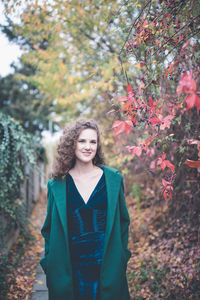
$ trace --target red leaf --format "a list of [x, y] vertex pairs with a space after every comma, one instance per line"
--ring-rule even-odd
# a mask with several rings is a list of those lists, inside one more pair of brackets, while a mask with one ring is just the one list
[[155, 125], [161, 123], [161, 120], [156, 117], [152, 117], [154, 118], [149, 119], [149, 123], [150, 121], [152, 125]]
[[146, 19], [143, 24], [144, 29], [146, 27], [148, 27], [148, 21]]
[[126, 146], [127, 150], [128, 148], [129, 153], [131, 153], [132, 149], [136, 146]]
[[191, 139], [187, 141], [189, 144], [200, 144], [200, 140], [192, 139]]
[[131, 121], [130, 120], [126, 120], [125, 123], [125, 130], [127, 135], [129, 135], [131, 128], [132, 126], [133, 128], [133, 125]]
[[166, 160], [162, 161], [161, 166], [161, 167], [163, 171], [166, 167], [166, 161], [164, 161]]
[[180, 80], [176, 91], [178, 96], [180, 96], [182, 92], [187, 93], [194, 93], [196, 90], [196, 83], [194, 79], [192, 77], [192, 71], [188, 71], [188, 72], [183, 73]]
[[154, 107], [153, 102], [151, 97], [149, 97], [149, 103], [150, 107]]
[[163, 119], [162, 120], [162, 124], [161, 122], [160, 129], [162, 130], [166, 128], [170, 128], [171, 122], [171, 120], [175, 117], [173, 115], [169, 115], [167, 116]]
[[142, 152], [142, 147], [136, 146], [128, 146], [126, 147], [130, 153], [131, 152], [132, 152], [132, 156], [134, 159], [135, 153], [139, 158], [141, 156]]
[[127, 99], [129, 98], [125, 96], [121, 96], [121, 97], [117, 99], [117, 101], [122, 102], [129, 100]]
[[153, 136], [149, 136], [149, 138], [148, 139], [144, 141], [143, 146], [144, 150], [147, 151], [149, 146], [150, 145], [153, 138]]
[[123, 112], [124, 113], [127, 115], [132, 116], [132, 115], [136, 116], [137, 113], [135, 104], [134, 100], [135, 99], [131, 97], [127, 102], [122, 105], [121, 109]]
[[200, 157], [200, 140], [192, 139], [191, 139], [187, 141], [189, 144], [196, 144], [197, 145], [198, 153], [198, 157]]
[[131, 115], [131, 118], [132, 122], [136, 125], [137, 124], [137, 120], [134, 114], [132, 117]]
[[118, 135], [124, 131], [125, 129], [125, 123], [126, 122], [122, 121], [116, 120], [118, 121], [115, 121], [112, 127], [113, 131], [114, 136], [115, 135]]
[[185, 164], [192, 168], [199, 168], [200, 166], [200, 161], [193, 161], [188, 159], [183, 163]]
[[174, 173], [175, 167], [169, 160], [165, 160], [166, 166], [171, 169], [172, 173], [173, 171]]
[[195, 104], [196, 100], [196, 94], [194, 93], [190, 95], [188, 95], [185, 99], [185, 100], [187, 104], [187, 110], [191, 109]]
[[133, 158], [135, 154], [139, 157], [141, 156], [142, 152], [142, 148], [140, 147], [135, 147], [132, 152], [132, 154]]
[[197, 112], [199, 113], [200, 107], [200, 96], [199, 98], [196, 94], [196, 100], [195, 104], [197, 108]]
[[165, 188], [168, 186], [171, 186], [171, 182], [167, 181], [164, 179], [162, 179], [162, 183]]
[[145, 63], [141, 61], [139, 64], [141, 68], [145, 65]]
[[171, 73], [173, 72], [173, 68], [174, 64], [172, 62], [168, 67], [168, 72]]
[[163, 179], [162, 178], [162, 183], [164, 188], [163, 193], [164, 199], [167, 200], [167, 198], [173, 199], [172, 198], [172, 194], [173, 188], [171, 184], [172, 183], [167, 181]]
[[126, 88], [127, 92], [132, 92], [132, 88], [131, 85], [128, 85]]

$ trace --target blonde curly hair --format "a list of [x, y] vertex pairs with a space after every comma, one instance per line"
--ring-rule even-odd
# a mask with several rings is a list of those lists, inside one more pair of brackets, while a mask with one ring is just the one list
[[80, 119], [73, 123], [67, 124], [64, 129], [58, 145], [57, 150], [54, 168], [53, 172], [52, 177], [56, 179], [60, 178], [64, 179], [67, 173], [75, 164], [76, 159], [75, 155], [75, 151], [78, 138], [83, 129], [92, 129], [96, 131], [97, 135], [97, 151], [95, 156], [93, 160], [93, 164], [96, 165], [104, 164], [105, 162], [100, 139], [100, 132], [97, 124], [95, 120], [91, 119]]

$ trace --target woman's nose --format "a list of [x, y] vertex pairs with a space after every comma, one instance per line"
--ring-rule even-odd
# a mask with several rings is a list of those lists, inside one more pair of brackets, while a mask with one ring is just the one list
[[85, 145], [85, 149], [90, 149], [90, 143], [86, 143]]

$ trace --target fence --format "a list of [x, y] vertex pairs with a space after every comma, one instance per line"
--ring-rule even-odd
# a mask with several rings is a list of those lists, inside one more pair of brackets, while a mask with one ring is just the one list
[[[25, 174], [25, 178], [23, 182], [20, 187], [21, 195], [21, 200], [25, 205], [26, 215], [29, 216], [34, 206], [39, 199], [40, 195], [46, 184], [46, 166], [44, 162], [39, 161], [36, 165], [26, 165], [24, 170]], [[10, 216], [6, 215], [0, 210], [0, 223], [2, 227], [3, 232], [6, 232], [6, 236], [4, 236], [4, 247], [8, 253], [18, 237], [19, 233], [19, 229], [16, 224], [12, 221]]]

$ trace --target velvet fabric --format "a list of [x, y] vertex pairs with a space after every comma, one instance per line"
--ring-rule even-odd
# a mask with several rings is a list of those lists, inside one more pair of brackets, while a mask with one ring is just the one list
[[106, 220], [107, 198], [106, 192], [105, 177], [103, 173], [96, 186], [92, 192], [86, 204], [85, 203], [77, 188], [72, 176], [68, 173], [66, 178], [67, 194], [67, 212], [69, 239], [69, 247], [72, 266], [74, 294], [75, 300], [100, 300], [99, 289], [100, 271], [103, 255], [104, 240]]
[[[104, 241], [103, 256], [100, 271], [100, 279], [99, 283], [100, 295], [100, 300], [130, 300], [126, 275], [127, 263], [131, 255], [130, 251], [127, 249], [128, 239], [128, 230], [130, 222], [129, 216], [126, 205], [124, 194], [123, 177], [117, 170], [101, 165], [105, 175], [107, 202], [107, 209], [105, 235]], [[47, 214], [41, 232], [45, 240], [45, 256], [39, 261], [46, 275], [47, 285], [49, 292], [49, 300], [74, 300], [72, 264], [71, 262], [69, 246], [69, 234], [67, 218], [66, 183], [66, 178], [62, 180], [51, 179], [47, 185], [48, 191]]]

